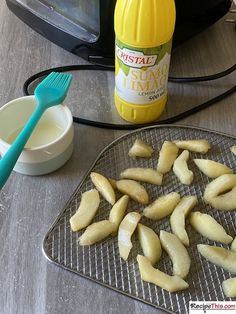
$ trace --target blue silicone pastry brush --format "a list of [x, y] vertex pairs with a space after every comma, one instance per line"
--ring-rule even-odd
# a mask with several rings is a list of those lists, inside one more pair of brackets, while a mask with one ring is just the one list
[[37, 86], [34, 93], [37, 103], [36, 108], [32, 115], [26, 124], [9, 149], [0, 161], [0, 189], [2, 188], [7, 180], [13, 169], [20, 155], [37, 124], [44, 112], [49, 108], [53, 106], [61, 104], [64, 100], [67, 94], [72, 78], [72, 74], [66, 74], [62, 73], [52, 72]]

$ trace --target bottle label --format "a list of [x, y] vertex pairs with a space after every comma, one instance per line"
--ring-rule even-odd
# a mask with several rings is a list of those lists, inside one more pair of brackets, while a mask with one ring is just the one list
[[163, 96], [167, 94], [167, 86], [169, 69], [172, 40], [160, 46], [152, 48], [135, 48], [127, 46], [117, 39], [116, 40], [116, 77], [115, 81], [116, 87], [116, 91], [119, 97], [130, 103], [137, 104], [150, 104], [159, 100]]

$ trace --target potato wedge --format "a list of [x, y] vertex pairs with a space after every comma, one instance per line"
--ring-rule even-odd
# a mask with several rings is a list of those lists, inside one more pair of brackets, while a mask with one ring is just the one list
[[216, 265], [221, 267], [233, 274], [236, 274], [236, 252], [231, 251], [221, 247], [213, 246], [202, 244], [198, 244], [197, 247], [199, 253], [209, 261]]
[[151, 263], [147, 257], [141, 255], [137, 255], [137, 260], [141, 277], [142, 280], [148, 282], [152, 283], [170, 292], [174, 292], [186, 289], [190, 285], [186, 282], [181, 278], [177, 276], [170, 276], [167, 274], [155, 268], [151, 265]]
[[123, 218], [124, 218], [125, 212], [127, 208], [129, 200], [129, 196], [125, 195], [123, 195], [113, 206], [110, 212], [109, 219], [109, 221], [115, 225], [116, 226], [115, 231], [113, 235], [115, 235], [117, 232], [120, 224]]
[[152, 147], [151, 146], [147, 144], [143, 141], [139, 139], [136, 139], [133, 145], [130, 149], [128, 155], [131, 157], [151, 157], [154, 151]]
[[235, 237], [231, 245], [231, 250], [235, 252], [236, 252], [236, 237]]
[[190, 140], [174, 141], [175, 144], [180, 148], [186, 150], [203, 154], [207, 153], [208, 151], [211, 147], [208, 141], [204, 139], [200, 139], [196, 140]]
[[120, 177], [122, 179], [130, 179], [143, 182], [159, 185], [163, 184], [162, 183], [162, 181], [163, 175], [161, 174], [157, 171], [153, 169], [149, 168], [143, 168], [137, 167], [139, 168], [128, 168], [121, 172]]
[[191, 261], [188, 253], [185, 247], [176, 235], [162, 230], [160, 232], [160, 236], [161, 244], [162, 246], [169, 256], [173, 264], [173, 275], [179, 276], [180, 277], [184, 279], [188, 275], [191, 263]]
[[93, 183], [97, 189], [105, 199], [108, 202], [113, 206], [116, 200], [115, 193], [113, 188], [111, 185], [111, 184], [107, 178], [100, 174], [95, 172], [91, 172], [90, 177]]
[[134, 200], [142, 204], [148, 204], [149, 200], [149, 198], [147, 192], [143, 186], [137, 182], [133, 180], [130, 180], [124, 179], [116, 182], [117, 188], [119, 191], [129, 196]]
[[200, 170], [201, 171], [206, 175], [211, 178], [216, 178], [224, 174], [232, 174], [233, 172], [233, 170], [225, 165], [221, 163], [212, 160], [204, 159], [193, 159], [194, 162]]
[[164, 174], [170, 171], [177, 157], [179, 149], [175, 144], [169, 141], [165, 141], [163, 144], [159, 154], [159, 157], [157, 165], [157, 171]]
[[[208, 204], [209, 204], [216, 209], [223, 210], [232, 210], [236, 209], [236, 174], [226, 174], [217, 178], [208, 184], [205, 189], [204, 196], [204, 201]], [[227, 192], [224, 194], [222, 193]]]
[[161, 256], [162, 252], [162, 250], [160, 240], [157, 234], [150, 228], [140, 223], [139, 223], [137, 228], [138, 232], [138, 236], [141, 247], [144, 254], [150, 261], [152, 265], [156, 264], [159, 260]]
[[70, 222], [71, 228], [74, 231], [78, 231], [86, 227], [90, 224], [96, 213], [98, 209], [100, 203], [100, 199], [98, 191], [96, 189], [92, 189], [88, 191], [83, 193], [82, 195], [80, 204], [75, 214], [70, 218]]
[[226, 296], [227, 297], [235, 298], [236, 296], [236, 278], [231, 278], [229, 279], [228, 279], [224, 281], [223, 280], [222, 286], [224, 293]]
[[135, 230], [141, 217], [140, 213], [134, 212], [129, 212], [124, 218], [120, 224], [118, 232], [118, 244], [120, 256], [125, 260], [127, 260], [131, 249], [132, 247], [131, 237]]
[[171, 214], [179, 202], [180, 200], [180, 196], [177, 192], [172, 192], [168, 194], [160, 197], [151, 204], [144, 209], [143, 214], [146, 217], [153, 220], [159, 220]]
[[189, 156], [189, 152], [186, 150], [184, 150], [178, 157], [175, 161], [174, 163], [173, 170], [175, 174], [182, 184], [190, 185], [193, 180], [193, 178], [194, 176], [192, 171], [188, 169], [187, 160], [188, 162]]
[[236, 145], [235, 145], [230, 148], [230, 149], [233, 154], [236, 155]]
[[217, 222], [213, 217], [207, 214], [202, 213], [198, 211], [197, 211], [190, 214], [190, 223], [195, 230], [205, 237], [211, 240], [226, 244], [228, 244], [232, 242], [233, 238], [229, 235], [226, 232], [222, 225]]
[[104, 239], [110, 235], [115, 230], [116, 226], [107, 220], [103, 220], [103, 221], [96, 222], [88, 226], [85, 231], [79, 239], [79, 241], [80, 245], [84, 246], [91, 245], [100, 241]]
[[197, 203], [197, 197], [195, 196], [184, 196], [180, 201], [174, 210], [170, 218], [170, 222], [172, 231], [180, 240], [184, 245], [189, 246], [189, 239], [187, 233], [185, 229], [185, 219], [188, 214], [194, 207]]

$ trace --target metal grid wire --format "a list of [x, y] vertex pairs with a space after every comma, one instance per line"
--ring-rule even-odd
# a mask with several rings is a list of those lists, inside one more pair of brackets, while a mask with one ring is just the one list
[[[230, 274], [222, 269], [210, 263], [197, 252], [196, 245], [202, 243], [220, 245], [201, 236], [192, 229], [187, 219], [186, 226], [190, 241], [190, 245], [187, 249], [190, 255], [192, 263], [189, 275], [186, 280], [189, 284], [189, 288], [183, 292], [170, 293], [152, 284], [146, 283], [141, 280], [136, 259], [137, 254], [142, 254], [136, 235], [132, 237], [133, 246], [128, 261], [124, 261], [119, 257], [117, 237], [111, 237], [104, 241], [88, 247], [79, 246], [78, 240], [83, 232], [72, 232], [70, 227], [69, 220], [79, 206], [82, 193], [94, 187], [88, 175], [92, 171], [96, 171], [110, 178], [118, 179], [121, 171], [129, 167], [145, 167], [156, 168], [158, 153], [165, 140], [208, 139], [212, 147], [206, 155], [191, 153], [189, 162], [189, 166], [195, 174], [193, 182], [190, 186], [181, 184], [172, 171], [165, 175], [162, 186], [143, 184], [149, 193], [150, 202], [154, 201], [157, 197], [175, 191], [182, 195], [197, 195], [199, 202], [196, 209], [210, 214], [222, 225], [231, 236], [235, 237], [236, 231], [234, 222], [236, 213], [227, 211], [218, 211], [205, 204], [202, 197], [206, 184], [211, 180], [199, 171], [193, 162], [193, 158], [206, 158], [221, 162], [236, 170], [236, 156], [230, 151], [230, 147], [236, 144], [236, 138], [222, 134], [195, 128], [176, 126], [161, 126], [146, 128], [135, 131], [116, 140], [107, 147], [99, 156], [45, 237], [43, 247], [46, 257], [51, 261], [69, 270], [130, 296], [169, 312], [182, 313], [187, 313], [190, 300], [220, 301], [225, 300], [221, 285], [223, 280], [230, 278]], [[128, 156], [128, 152], [137, 137], [152, 145], [155, 151], [151, 159], [141, 158], [133, 159]], [[141, 222], [154, 229], [159, 234], [160, 230], [171, 231], [169, 217], [156, 222], [143, 217]], [[111, 205], [102, 199], [94, 221], [108, 219]], [[172, 264], [167, 254], [163, 253], [162, 257], [156, 266], [161, 270], [172, 275]], [[144, 206], [130, 200], [128, 211], [143, 211]], [[117, 192], [117, 199], [122, 195]]]

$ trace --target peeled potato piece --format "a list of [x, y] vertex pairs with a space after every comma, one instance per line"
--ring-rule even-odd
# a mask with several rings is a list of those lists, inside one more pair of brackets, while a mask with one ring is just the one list
[[231, 273], [236, 274], [236, 252], [231, 251], [223, 248], [221, 247], [213, 246], [202, 244], [198, 244], [197, 247], [198, 250], [201, 255], [214, 264], [223, 268]]
[[106, 200], [112, 205], [114, 205], [115, 201], [115, 193], [113, 188], [111, 185], [111, 184], [107, 178], [100, 174], [95, 172], [91, 172], [90, 177], [93, 183], [97, 189]]
[[235, 252], [236, 252], [236, 237], [235, 237], [231, 245], [231, 250]]
[[203, 139], [198, 139], [200, 140], [190, 140], [174, 141], [175, 144], [180, 148], [185, 150], [185, 149], [190, 151], [205, 154], [211, 147], [208, 141]]
[[164, 176], [155, 170], [150, 168], [129, 168], [120, 173], [120, 178], [123, 179], [130, 179], [145, 182], [153, 184], [160, 185], [162, 184], [162, 177]]
[[173, 170], [175, 174], [181, 182], [182, 183], [188, 185], [190, 185], [193, 179], [193, 172], [190, 170], [188, 168], [187, 162], [189, 158], [189, 152], [186, 150], [184, 150], [175, 161], [174, 163]]
[[228, 279], [224, 281], [223, 281], [222, 285], [224, 293], [227, 297], [235, 298], [236, 296], [236, 278], [232, 278]]
[[131, 157], [151, 157], [152, 153], [154, 152], [153, 148], [149, 145], [147, 144], [143, 141], [139, 139], [136, 139], [133, 145], [129, 151], [128, 155]]
[[182, 243], [178, 238], [177, 236], [171, 233], [161, 230], [160, 232], [160, 236], [161, 244], [162, 246], [169, 256], [173, 264], [173, 275], [180, 276], [178, 277], [184, 278], [188, 275], [191, 263], [191, 261], [188, 253], [185, 247]]
[[157, 167], [157, 171], [164, 174], [170, 171], [171, 167], [172, 167], [174, 162], [177, 157], [179, 149], [175, 144], [169, 141], [165, 141], [163, 144], [159, 154], [159, 157]]
[[88, 226], [94, 217], [98, 209], [100, 202], [99, 194], [97, 190], [93, 189], [83, 193], [82, 195], [80, 204], [75, 214], [70, 218], [70, 222], [71, 228], [74, 231], [78, 231]]
[[85, 231], [79, 239], [79, 242], [81, 246], [91, 245], [100, 241], [104, 239], [108, 236], [115, 230], [116, 226], [107, 220], [103, 220], [103, 221], [96, 222], [88, 226]]
[[158, 220], [163, 218], [171, 214], [176, 206], [179, 202], [180, 200], [180, 196], [177, 192], [172, 192], [168, 194], [160, 197], [151, 204], [144, 209], [143, 214], [146, 217], [153, 220]]
[[118, 244], [120, 256], [125, 260], [127, 260], [131, 249], [132, 247], [131, 237], [136, 228], [138, 223], [141, 218], [140, 214], [136, 212], [129, 212], [124, 218], [121, 223], [119, 227], [118, 234]]
[[207, 214], [202, 213], [198, 211], [197, 211], [190, 214], [190, 223], [197, 232], [198, 232], [205, 237], [211, 240], [226, 244], [228, 244], [232, 242], [233, 238], [229, 235], [226, 232], [222, 225], [217, 222], [214, 218]]
[[173, 232], [180, 240], [184, 245], [189, 246], [189, 239], [187, 233], [185, 229], [185, 219], [188, 214], [191, 210], [197, 203], [197, 197], [195, 196], [184, 196], [180, 201], [174, 210], [170, 218], [170, 220], [171, 228]]
[[144, 254], [150, 261], [152, 265], [156, 264], [159, 260], [161, 256], [162, 252], [162, 250], [160, 240], [157, 234], [150, 228], [144, 225], [139, 223], [137, 228], [138, 230], [138, 236], [141, 247]]
[[[205, 189], [204, 195], [204, 199], [207, 204], [209, 204], [216, 209], [223, 210], [232, 210], [236, 209], [236, 174], [226, 174], [217, 178], [208, 184]], [[223, 194], [221, 194], [225, 192], [227, 193]]]
[[230, 148], [230, 149], [232, 153], [236, 155], [236, 145], [235, 145]]
[[137, 182], [132, 180], [128, 180], [124, 179], [125, 180], [120, 180], [116, 182], [117, 188], [119, 191], [127, 195], [128, 195], [134, 200], [142, 204], [148, 204], [149, 200], [149, 198], [147, 192], [143, 186]]
[[151, 265], [151, 263], [147, 257], [140, 255], [137, 256], [137, 260], [139, 267], [139, 269], [142, 280], [152, 283], [170, 292], [174, 292], [186, 289], [190, 285], [186, 282], [181, 278], [177, 276], [170, 276], [167, 274], [155, 268]]
[[212, 160], [202, 159], [194, 159], [194, 161], [198, 168], [206, 175], [211, 178], [216, 178], [224, 174], [229, 174], [233, 173], [233, 170], [223, 164]]
[[127, 195], [123, 195], [113, 206], [110, 212], [109, 219], [109, 221], [115, 225], [116, 227], [115, 234], [121, 222], [124, 217], [128, 204], [129, 200], [129, 198]]

